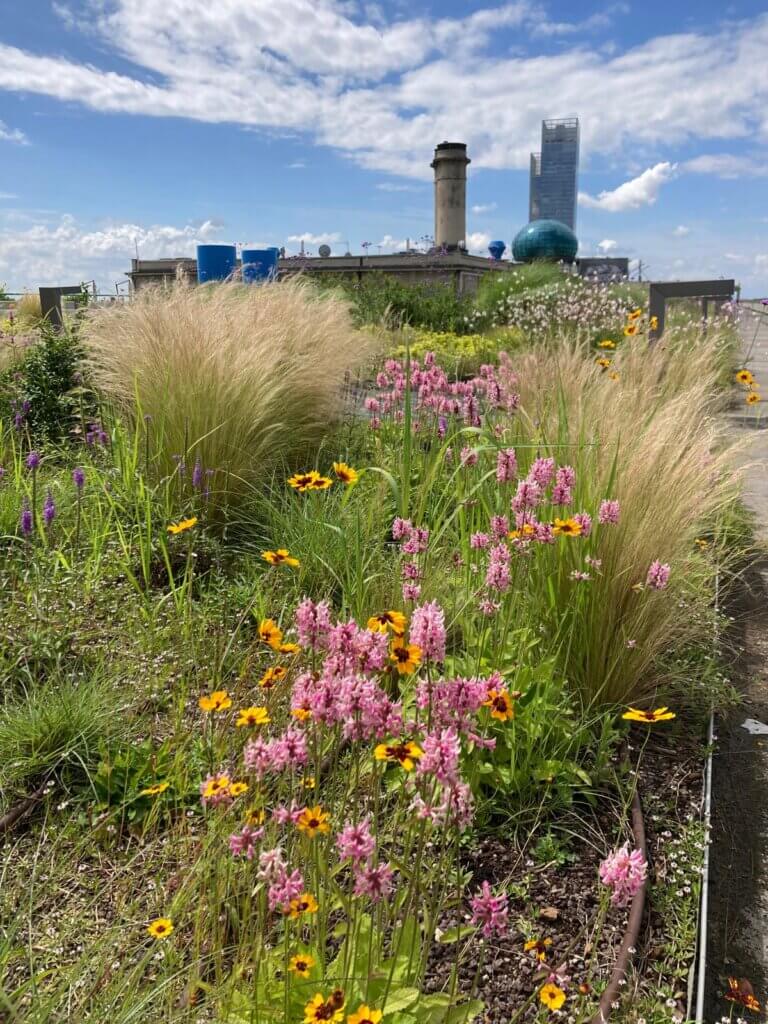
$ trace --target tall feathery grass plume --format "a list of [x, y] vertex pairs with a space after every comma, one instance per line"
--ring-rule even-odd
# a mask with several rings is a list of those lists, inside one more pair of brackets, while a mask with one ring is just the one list
[[165, 476], [196, 464], [216, 479], [212, 502], [231, 502], [251, 486], [266, 478], [277, 464], [290, 464], [312, 449], [342, 413], [345, 376], [368, 364], [378, 344], [371, 333], [355, 330], [346, 302], [335, 294], [321, 294], [308, 282], [302, 280], [248, 287], [234, 281], [196, 288], [180, 282], [169, 289], [145, 289], [130, 304], [91, 311], [83, 322], [83, 340], [97, 385], [138, 430], [146, 430], [156, 472]]

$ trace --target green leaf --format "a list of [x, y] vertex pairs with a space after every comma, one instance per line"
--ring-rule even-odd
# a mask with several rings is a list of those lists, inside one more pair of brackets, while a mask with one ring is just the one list
[[419, 998], [421, 992], [416, 988], [400, 988], [390, 994], [383, 1009], [384, 1015], [386, 1016], [401, 1010], [405, 1010], [412, 1006]]
[[458, 925], [444, 931], [440, 936], [438, 940], [441, 944], [450, 944], [471, 935], [477, 930], [475, 926], [469, 925]]
[[476, 1018], [484, 1010], [484, 1003], [480, 1000], [472, 1000], [467, 1003], [452, 1007], [441, 1019], [440, 1024], [468, 1024]]

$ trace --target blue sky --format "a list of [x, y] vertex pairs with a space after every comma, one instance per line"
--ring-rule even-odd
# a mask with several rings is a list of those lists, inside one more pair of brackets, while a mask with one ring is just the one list
[[0, 278], [11, 290], [96, 278], [105, 290], [123, 277], [137, 248], [142, 257], [193, 254], [198, 240], [282, 245], [297, 252], [302, 235], [311, 252], [325, 241], [338, 253], [367, 241], [387, 252], [432, 232], [431, 152], [440, 140], [467, 141], [472, 162], [468, 190], [468, 243], [481, 253], [491, 238], [510, 240], [527, 219], [527, 154], [538, 147], [541, 118], [578, 114], [583, 128], [578, 227], [582, 255], [610, 252], [642, 259], [651, 277], [736, 276], [748, 295], [768, 295], [768, 7], [753, 0], [687, 3], [656, 0], [599, 3], [552, 0], [444, 0], [437, 2], [314, 0], [30, 0], [6, 5], [0, 25]]

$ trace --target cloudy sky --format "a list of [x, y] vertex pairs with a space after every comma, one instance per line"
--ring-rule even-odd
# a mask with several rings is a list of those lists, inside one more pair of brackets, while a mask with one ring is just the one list
[[105, 290], [124, 277], [132, 256], [192, 255], [199, 240], [284, 245], [296, 252], [303, 236], [310, 251], [326, 241], [339, 254], [366, 241], [386, 252], [432, 232], [431, 153], [439, 140], [464, 141], [469, 145], [468, 242], [478, 252], [494, 237], [509, 241], [527, 219], [528, 154], [538, 147], [541, 118], [577, 114], [582, 121], [579, 233], [582, 255], [610, 252], [642, 260], [651, 277], [736, 276], [748, 295], [768, 295], [768, 4], [752, 0], [604, 1], [525, 0], [177, 0], [6, 0], [0, 22], [0, 278], [11, 290], [95, 278]]

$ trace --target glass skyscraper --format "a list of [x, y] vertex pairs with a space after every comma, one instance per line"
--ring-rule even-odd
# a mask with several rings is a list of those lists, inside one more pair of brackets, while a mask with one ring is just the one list
[[577, 195], [577, 181], [579, 150], [579, 122], [577, 117], [557, 120], [543, 120], [542, 125], [542, 145], [540, 154], [531, 154], [530, 178], [529, 220], [552, 219], [565, 224], [575, 231]]

